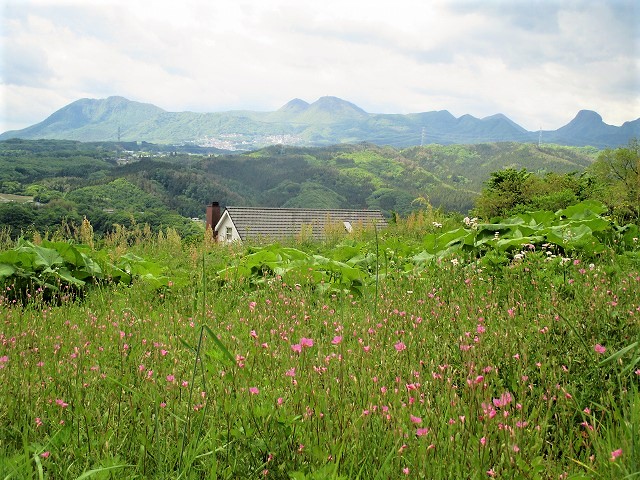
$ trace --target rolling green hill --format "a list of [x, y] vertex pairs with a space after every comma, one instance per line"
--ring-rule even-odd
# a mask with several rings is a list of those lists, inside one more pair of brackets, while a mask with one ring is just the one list
[[[146, 144], [107, 142], [99, 143], [47, 140], [12, 140], [0, 142], [0, 193], [32, 196], [36, 204], [22, 207], [15, 228], [32, 224], [52, 228], [64, 218], [77, 223], [86, 215], [98, 231], [107, 231], [115, 224], [149, 223], [153, 228], [170, 225], [178, 226], [183, 232], [193, 232], [194, 224], [188, 218], [203, 217], [205, 205], [217, 200], [223, 205], [281, 207], [380, 209], [389, 216], [393, 212], [407, 214], [420, 207], [419, 199], [426, 199], [435, 207], [448, 211], [469, 212], [492, 172], [508, 168], [540, 173], [553, 172], [560, 173], [581, 172], [592, 163], [598, 153], [595, 148], [524, 144], [513, 142], [470, 145], [432, 145], [402, 149], [363, 143], [311, 148], [273, 146], [242, 154], [198, 155], [179, 153], [168, 147]], [[0, 204], [0, 220], [3, 212], [17, 211], [18, 204]]]

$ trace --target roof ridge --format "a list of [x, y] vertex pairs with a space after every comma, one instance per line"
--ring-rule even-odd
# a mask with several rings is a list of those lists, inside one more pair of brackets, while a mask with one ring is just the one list
[[381, 209], [356, 209], [334, 208], [330, 209], [314, 208], [287, 207], [262, 207], [240, 206], [227, 206], [226, 209], [247, 209], [256, 210], [283, 210], [306, 211], [316, 211], [325, 212], [336, 211], [359, 212], [381, 212]]

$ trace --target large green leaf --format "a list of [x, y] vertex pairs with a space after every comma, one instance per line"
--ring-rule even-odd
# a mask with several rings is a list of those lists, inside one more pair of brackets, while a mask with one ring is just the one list
[[34, 266], [39, 266], [51, 269], [52, 267], [62, 265], [64, 264], [64, 260], [62, 256], [54, 249], [44, 247], [35, 245], [33, 247], [34, 254], [35, 252]]
[[469, 237], [474, 238], [476, 234], [476, 232], [464, 229], [463, 227], [458, 229], [454, 230], [444, 233], [437, 237], [434, 247], [437, 250], [441, 250], [451, 246], [455, 244], [460, 244], [464, 242], [465, 238]]
[[423, 251], [412, 257], [413, 263], [414, 261], [417, 265], [418, 264], [428, 263], [432, 261], [437, 257], [435, 255], [430, 253], [426, 251]]
[[515, 247], [519, 248], [525, 245], [532, 244], [541, 243], [545, 240], [543, 236], [520, 236], [522, 237], [506, 238], [496, 241], [495, 245], [499, 250], [504, 251], [510, 250]]
[[72, 273], [66, 268], [59, 268], [55, 273], [55, 275], [69, 284], [79, 287], [85, 286], [85, 282], [79, 279], [74, 277]]
[[62, 258], [63, 258], [65, 262], [76, 268], [83, 265], [83, 260], [81, 254], [75, 246], [69, 243], [61, 242], [52, 242], [43, 240], [42, 247], [48, 248], [57, 251]]
[[568, 219], [577, 220], [592, 218], [606, 213], [608, 209], [603, 203], [593, 200], [587, 200], [558, 211], [555, 215], [559, 218], [564, 217]]
[[540, 210], [540, 211], [527, 212], [526, 216], [530, 219], [527, 223], [528, 225], [533, 226], [550, 225], [555, 219], [555, 215], [553, 212]]
[[12, 265], [4, 263], [0, 263], [0, 280], [4, 278], [6, 278], [10, 277], [15, 274], [16, 270]]

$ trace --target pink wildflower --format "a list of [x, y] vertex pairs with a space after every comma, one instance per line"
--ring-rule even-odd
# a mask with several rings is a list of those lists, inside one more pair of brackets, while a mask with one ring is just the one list
[[605, 347], [600, 344], [596, 344], [594, 347], [595, 352], [596, 352], [599, 354], [604, 354], [606, 350], [606, 347]]
[[50, 452], [49, 451], [45, 451], [40, 454], [40, 457], [46, 459], [50, 456]]
[[622, 448], [621, 448], [611, 452], [611, 456], [610, 461], [614, 461], [619, 457], [621, 456], [623, 452]]
[[410, 419], [412, 423], [417, 424], [418, 424], [422, 423], [422, 419], [419, 417], [412, 415], [410, 415]]
[[427, 428], [418, 428], [416, 431], [416, 436], [418, 436], [418, 437], [426, 435], [429, 431], [429, 429]]
[[249, 393], [253, 395], [257, 395], [259, 393], [259, 389], [256, 387], [250, 387], [249, 389]]
[[402, 470], [405, 475], [409, 475], [410, 471], [411, 470], [407, 467], [403, 468]]
[[332, 341], [331, 343], [334, 345], [337, 345], [341, 343], [342, 341], [342, 336], [335, 336]]
[[510, 392], [506, 392], [502, 394], [500, 398], [494, 398], [493, 401], [493, 405], [496, 407], [504, 407], [506, 406], [513, 401], [513, 398]]
[[295, 344], [291, 345], [291, 348], [294, 352], [299, 353], [302, 351], [302, 345], [300, 344]]
[[398, 351], [402, 351], [406, 349], [407, 348], [405, 344], [401, 341], [400, 341], [394, 345], [394, 348]]
[[303, 347], [313, 347], [314, 343], [313, 339], [309, 338], [302, 337], [300, 340], [300, 345]]
[[68, 405], [69, 404], [65, 402], [61, 399], [56, 399], [55, 401], [57, 405], [58, 405], [62, 408], [66, 408]]

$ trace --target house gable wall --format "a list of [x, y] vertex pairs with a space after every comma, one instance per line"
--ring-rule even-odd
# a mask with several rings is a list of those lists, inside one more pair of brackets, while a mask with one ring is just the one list
[[225, 211], [216, 226], [217, 236], [218, 240], [222, 242], [229, 242], [238, 241], [242, 240], [234, 224], [227, 211]]

